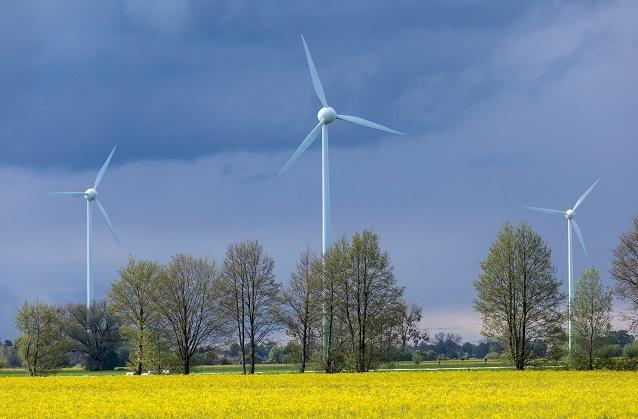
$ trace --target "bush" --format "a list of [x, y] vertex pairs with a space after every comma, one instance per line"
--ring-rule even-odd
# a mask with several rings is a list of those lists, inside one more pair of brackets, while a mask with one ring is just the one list
[[603, 346], [598, 352], [597, 355], [598, 357], [603, 359], [607, 359], [615, 357], [618, 357], [622, 355], [622, 349], [619, 345], [613, 344]]
[[424, 358], [422, 353], [420, 350], [416, 350], [412, 355], [412, 359], [414, 363], [418, 366], [423, 360], [423, 358]]
[[623, 351], [623, 356], [626, 358], [635, 359], [633, 358], [638, 358], [638, 342], [634, 342], [624, 346]]
[[638, 370], [638, 358], [632, 358], [617, 357], [613, 358], [599, 358], [595, 360], [594, 365], [594, 369], [604, 369], [613, 370], [630, 371], [634, 371]]

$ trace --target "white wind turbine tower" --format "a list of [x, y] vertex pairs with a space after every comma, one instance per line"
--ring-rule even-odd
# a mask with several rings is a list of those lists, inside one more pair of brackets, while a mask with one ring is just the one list
[[119, 240], [114, 230], [106, 211], [98, 199], [98, 193], [97, 189], [101, 182], [117, 146], [115, 146], [112, 150], [99, 172], [96, 178], [94, 185], [90, 188], [83, 192], [52, 192], [55, 194], [82, 197], [86, 200], [87, 233], [86, 238], [86, 260], [87, 264], [86, 279], [87, 293], [86, 297], [87, 317], [89, 314], [90, 306], [93, 299], [92, 256], [92, 231], [91, 204], [96, 203], [117, 243], [119, 244]]
[[581, 244], [585, 256], [587, 256], [587, 252], [582, 233], [575, 219], [575, 211], [582, 203], [597, 184], [600, 179], [597, 179], [594, 183], [576, 202], [573, 208], [565, 211], [535, 207], [527, 207], [525, 208], [549, 214], [559, 214], [564, 215], [567, 220], [568, 254], [568, 349], [571, 354], [572, 347], [572, 334], [571, 329], [572, 327], [571, 310], [573, 275], [572, 242], [572, 225]]
[[[295, 152], [284, 165], [279, 174], [281, 175], [315, 140], [321, 129], [322, 137], [322, 254], [325, 254], [331, 243], [330, 189], [329, 175], [328, 144], [328, 126], [337, 119], [366, 127], [375, 129], [398, 135], [406, 135], [402, 133], [381, 125], [362, 118], [361, 117], [337, 114], [334, 108], [329, 106], [318, 74], [309, 50], [303, 35], [301, 35], [302, 40], [314, 90], [323, 106], [319, 111], [317, 115], [319, 122], [310, 132]], [[324, 347], [327, 347], [327, 334], [325, 333], [327, 326], [327, 320], [325, 307], [322, 307], [323, 315], [322, 327], [324, 331]]]

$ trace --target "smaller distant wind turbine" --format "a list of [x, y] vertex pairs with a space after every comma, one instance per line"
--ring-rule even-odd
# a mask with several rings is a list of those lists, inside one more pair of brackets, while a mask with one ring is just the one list
[[89, 312], [92, 299], [94, 298], [93, 293], [92, 262], [92, 231], [91, 204], [96, 203], [117, 243], [119, 244], [119, 240], [108, 216], [106, 211], [98, 199], [98, 193], [97, 189], [101, 182], [117, 146], [115, 146], [98, 173], [95, 181], [92, 187], [83, 192], [52, 192], [55, 194], [82, 197], [86, 200], [87, 228], [86, 242], [87, 270], [86, 279], [87, 293], [86, 297], [87, 317]]
[[571, 331], [572, 327], [571, 312], [572, 291], [573, 277], [572, 243], [572, 225], [578, 237], [585, 256], [588, 256], [582, 233], [575, 219], [575, 210], [581, 205], [588, 195], [594, 188], [601, 179], [597, 179], [594, 183], [576, 202], [573, 208], [564, 211], [553, 209], [534, 207], [526, 207], [526, 208], [548, 214], [559, 214], [564, 215], [567, 220], [568, 254], [568, 318], [568, 347], [570, 354], [572, 349], [572, 335]]

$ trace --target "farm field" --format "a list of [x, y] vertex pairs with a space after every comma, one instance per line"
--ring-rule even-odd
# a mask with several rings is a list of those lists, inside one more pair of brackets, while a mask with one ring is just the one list
[[265, 374], [252, 376], [226, 375], [165, 376], [129, 377], [125, 376], [45, 377], [38, 378], [0, 377], [0, 411], [7, 417], [75, 417], [79, 416], [128, 417], [225, 417], [234, 416], [253, 417], [316, 416], [349, 417], [557, 417], [634, 417], [638, 415], [638, 374], [632, 372], [518, 371], [433, 371], [325, 374]]
[[[399, 363], [394, 363], [390, 366], [386, 365], [379, 367], [379, 370], [420, 370], [443, 369], [455, 369], [508, 368], [511, 364], [505, 361], [499, 360], [487, 360], [489, 361], [471, 359], [463, 361], [457, 360], [433, 361], [424, 361], [417, 365], [413, 362], [409, 361], [403, 361]], [[191, 374], [232, 374], [241, 372], [241, 367], [237, 365], [203, 365], [192, 367]], [[112, 371], [88, 371], [78, 368], [65, 368], [52, 375], [61, 376], [125, 375], [126, 370], [120, 369]], [[298, 366], [291, 364], [258, 364], [256, 367], [256, 373], [296, 373]], [[0, 368], [0, 377], [7, 376], [28, 376], [26, 370], [22, 368]]]

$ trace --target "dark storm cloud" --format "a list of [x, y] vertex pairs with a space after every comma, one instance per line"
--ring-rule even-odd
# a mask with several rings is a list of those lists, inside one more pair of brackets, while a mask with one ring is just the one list
[[[115, 142], [121, 146], [120, 162], [147, 159], [190, 159], [225, 151], [259, 151], [293, 149], [312, 127], [319, 104], [312, 92], [299, 35], [306, 34], [331, 104], [347, 113], [362, 115], [416, 135], [455, 124], [468, 109], [498, 90], [501, 80], [486, 73], [494, 48], [527, 13], [549, 2], [474, 1], [386, 2], [349, 1], [284, 3], [231, 1], [225, 2], [161, 0], [88, 3], [80, 1], [37, 1], [3, 2], [0, 6], [0, 52], [3, 58], [0, 67], [0, 145], [0, 164], [33, 167], [61, 166], [72, 169], [92, 167]], [[344, 127], [344, 136], [337, 146], [357, 144], [355, 127]], [[370, 133], [368, 137], [381, 138], [382, 134]]]

